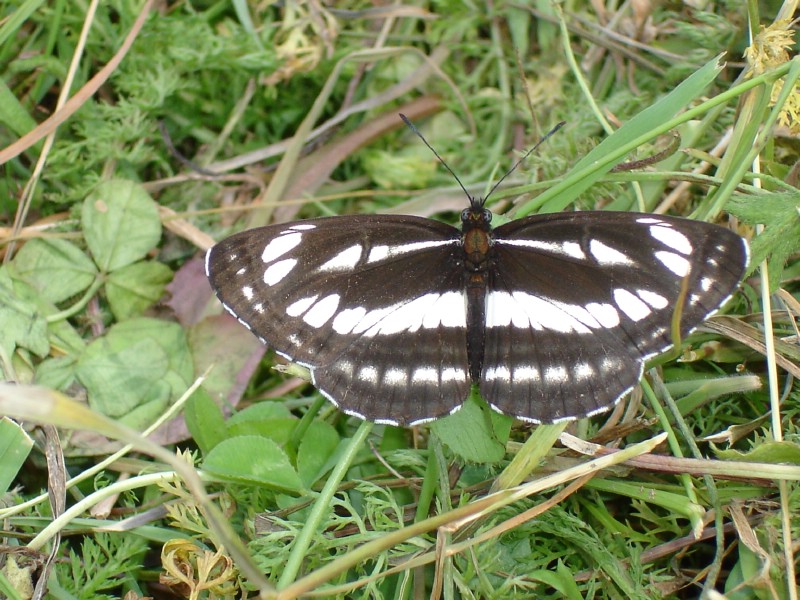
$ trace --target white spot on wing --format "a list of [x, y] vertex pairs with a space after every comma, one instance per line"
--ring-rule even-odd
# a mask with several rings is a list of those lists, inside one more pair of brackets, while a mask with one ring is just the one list
[[236, 275], [239, 276], [244, 275], [247, 271], [248, 270], [244, 267], [242, 267], [236, 271]]
[[333, 329], [338, 333], [344, 335], [351, 333], [356, 326], [361, 322], [367, 312], [365, 308], [361, 307], [355, 307], [357, 308], [346, 309], [339, 312], [334, 319], [332, 325]]
[[368, 365], [360, 367], [357, 377], [358, 380], [376, 385], [377, 385], [378, 381], [378, 371], [374, 366]]
[[690, 262], [685, 258], [672, 252], [663, 251], [659, 251], [655, 253], [656, 258], [669, 270], [680, 277], [686, 276], [690, 270]]
[[261, 258], [264, 263], [270, 263], [282, 256], [293, 249], [302, 242], [302, 234], [293, 232], [288, 234], [282, 235], [272, 240], [267, 244], [262, 253]]
[[669, 303], [668, 299], [665, 297], [652, 291], [643, 289], [639, 289], [635, 293], [650, 306], [657, 309], [662, 309], [667, 307]]
[[442, 383], [451, 381], [458, 382], [462, 382], [466, 380], [466, 372], [463, 368], [453, 367], [449, 367], [441, 369], [441, 375], [440, 375]]
[[593, 377], [595, 373], [593, 366], [587, 363], [579, 363], [573, 367], [573, 372], [575, 379], [579, 381], [589, 379]]
[[500, 365], [485, 368], [482, 374], [482, 379], [486, 381], [493, 381], [499, 379], [505, 381], [510, 382], [511, 376], [509, 369], [507, 367]]
[[354, 365], [352, 361], [348, 360], [340, 359], [333, 365], [336, 371], [344, 374], [349, 377], [352, 377], [354, 370]]
[[406, 384], [408, 379], [407, 376], [407, 372], [404, 370], [396, 368], [390, 368], [385, 371], [383, 379], [384, 384], [392, 386], [397, 386]]
[[339, 332], [349, 332], [355, 334], [363, 334], [369, 337], [380, 335], [392, 335], [402, 332], [415, 332], [421, 328], [430, 329], [441, 327], [466, 327], [466, 308], [462, 292], [447, 292], [443, 294], [429, 293], [404, 304], [398, 304], [361, 313], [347, 313], [338, 324], [334, 324]]
[[242, 292], [245, 297], [248, 301], [252, 299], [254, 295], [253, 288], [249, 286], [243, 286], [242, 288]]
[[599, 322], [602, 327], [610, 329], [619, 325], [620, 324], [619, 313], [611, 304], [603, 303], [590, 303], [586, 305], [587, 311]]
[[377, 262], [383, 260], [389, 256], [389, 247], [385, 245], [375, 246], [371, 248], [367, 261], [369, 263]]
[[362, 253], [362, 247], [359, 245], [354, 245], [342, 251], [319, 267], [319, 271], [327, 272], [334, 271], [351, 270], [357, 265]]
[[418, 242], [393, 246], [382, 245], [373, 247], [370, 252], [366, 262], [371, 263], [405, 254], [448, 245], [453, 245], [461, 242], [456, 238], [443, 240]]
[[319, 300], [307, 311], [303, 317], [303, 321], [314, 327], [320, 327], [329, 321], [336, 311], [340, 301], [340, 296], [337, 294], [331, 294]]
[[517, 382], [526, 381], [540, 381], [540, 373], [538, 369], [531, 365], [521, 365], [514, 368], [513, 373], [513, 381]]
[[620, 310], [628, 316], [631, 320], [636, 321], [642, 320], [651, 313], [651, 309], [640, 299], [635, 295], [627, 290], [619, 288], [614, 290], [613, 295], [616, 303]]
[[589, 242], [590, 252], [600, 265], [630, 265], [634, 262], [622, 253], [615, 249], [595, 239]]
[[391, 306], [380, 309], [375, 309], [367, 312], [353, 329], [351, 333], [356, 334], [362, 334], [377, 323], [388, 313], [396, 307]]
[[297, 259], [284, 259], [273, 264], [267, 268], [264, 274], [264, 281], [267, 285], [272, 286], [282, 281], [291, 271], [297, 264]]
[[672, 249], [685, 255], [690, 255], [694, 249], [689, 239], [682, 233], [666, 225], [654, 225], [649, 228], [650, 233], [652, 237], [660, 241]]
[[296, 317], [306, 312], [317, 299], [319, 295], [314, 295], [314, 296], [303, 298], [292, 303], [286, 309], [286, 314], [292, 317]]
[[440, 327], [466, 327], [466, 309], [465, 298], [462, 292], [451, 291], [440, 295], [423, 318], [422, 327], [428, 329], [432, 329]]
[[311, 230], [316, 228], [316, 226], [317, 225], [300, 223], [301, 224], [296, 224], [290, 227], [288, 231], [300, 231]]
[[432, 367], [417, 367], [412, 373], [411, 378], [413, 383], [439, 383], [438, 370]]
[[590, 327], [599, 327], [598, 323], [587, 310], [580, 306], [568, 304], [518, 291], [511, 293], [500, 291], [491, 291], [488, 296], [487, 304], [486, 327], [505, 327], [510, 324], [519, 328], [530, 328], [540, 331], [544, 329], [561, 332], [591, 333]]
[[520, 247], [528, 248], [541, 251], [584, 260], [587, 258], [580, 245], [575, 242], [565, 242], [561, 243], [553, 242], [547, 242], [539, 240], [511, 239], [501, 239], [496, 241], [497, 245]]
[[564, 367], [556, 366], [558, 367], [549, 367], [545, 369], [544, 374], [544, 379], [549, 383], [568, 383], [568, 373]]
[[387, 335], [391, 335], [405, 331], [410, 332], [414, 332], [420, 329], [429, 309], [433, 306], [439, 298], [439, 294], [426, 294], [396, 308], [387, 314], [367, 332], [368, 336], [379, 334]]

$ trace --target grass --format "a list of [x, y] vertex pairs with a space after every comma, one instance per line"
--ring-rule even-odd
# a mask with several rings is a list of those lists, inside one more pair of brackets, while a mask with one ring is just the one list
[[[203, 3], [0, 2], [0, 159], [4, 176], [0, 181], [0, 367], [0, 415], [0, 452], [3, 534], [0, 593], [22, 599], [43, 579], [52, 598], [235, 597], [442, 598], [685, 598], [721, 592], [729, 598], [795, 598], [798, 481], [798, 292], [797, 81], [790, 2], [770, 14], [754, 1], [634, 15], [626, 8], [600, 16], [586, 2], [374, 5]], [[338, 413], [294, 369], [279, 371], [256, 339], [219, 309], [202, 274], [201, 255], [215, 241], [246, 227], [322, 215], [385, 212], [434, 216], [451, 221], [466, 204], [463, 192], [396, 115], [407, 114], [474, 194], [485, 194], [521, 153], [560, 120], [568, 122], [494, 192], [490, 206], [499, 218], [574, 208], [662, 212], [723, 223], [750, 239], [754, 259], [740, 290], [724, 311], [683, 342], [680, 355], [652, 360], [640, 385], [616, 410], [589, 420], [531, 429], [470, 402], [454, 416], [411, 430], [366, 424]]]

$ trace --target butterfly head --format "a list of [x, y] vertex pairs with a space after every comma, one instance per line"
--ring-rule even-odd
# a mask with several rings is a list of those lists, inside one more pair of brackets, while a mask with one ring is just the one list
[[462, 231], [466, 231], [477, 228], [487, 230], [492, 219], [492, 213], [484, 207], [485, 198], [475, 197], [470, 197], [470, 206], [461, 212]]

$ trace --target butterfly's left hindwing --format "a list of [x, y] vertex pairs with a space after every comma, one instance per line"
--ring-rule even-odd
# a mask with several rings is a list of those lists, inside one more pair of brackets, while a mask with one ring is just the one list
[[450, 226], [423, 218], [373, 215], [369, 216], [332, 217], [258, 228], [231, 236], [209, 250], [206, 270], [213, 288], [227, 309], [278, 353], [310, 369], [314, 384], [342, 410], [370, 420], [408, 424], [445, 415], [461, 405], [469, 391], [466, 354], [465, 309], [462, 289], [463, 269], [460, 258], [459, 231]]
[[646, 359], [669, 348], [673, 342], [671, 330], [673, 317], [680, 318], [681, 335], [686, 335], [723, 304], [737, 286], [749, 259], [745, 240], [724, 228], [705, 223], [657, 215], [607, 212], [574, 212], [534, 216], [513, 221], [494, 230], [494, 249], [496, 265], [489, 283], [481, 395], [496, 409], [534, 422], [550, 422], [594, 414], [610, 407], [638, 382]]

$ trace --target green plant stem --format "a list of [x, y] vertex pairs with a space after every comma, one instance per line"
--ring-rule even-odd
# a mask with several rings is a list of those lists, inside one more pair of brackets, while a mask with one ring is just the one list
[[367, 421], [363, 421], [332, 471], [324, 487], [318, 496], [303, 528], [295, 541], [285, 568], [282, 573], [278, 585], [278, 589], [283, 589], [293, 583], [301, 569], [304, 558], [325, 517], [330, 510], [332, 499], [357, 454], [361, 449], [374, 425]]
[[320, 395], [312, 404], [304, 414], [297, 426], [293, 430], [289, 439], [288, 445], [291, 449], [291, 454], [295, 455], [302, 439], [318, 414], [327, 401]]
[[72, 400], [60, 392], [38, 386], [9, 384], [0, 382], [0, 413], [39, 423], [44, 423], [72, 429], [90, 429], [108, 437], [129, 443], [139, 450], [170, 465], [182, 479], [196, 500], [207, 522], [236, 563], [243, 576], [249, 578], [251, 584], [265, 594], [273, 589], [253, 562], [231, 525], [207, 494], [203, 483], [196, 470], [186, 461], [131, 429]]
[[[769, 274], [768, 261], [764, 260], [759, 267], [759, 274], [761, 285], [761, 298], [768, 377], [768, 384], [771, 412], [771, 431], [774, 442], [783, 442], [780, 402], [778, 395], [778, 374], [776, 360], [775, 340], [773, 335], [772, 306], [769, 290]], [[793, 553], [792, 524], [792, 508], [790, 504], [790, 490], [787, 481], [778, 481], [779, 494], [781, 511], [781, 532], [786, 569], [787, 595], [790, 600], [796, 600], [798, 596], [796, 581], [795, 561]], [[759, 233], [763, 233], [763, 224], [756, 227]], [[782, 91], [786, 91], [789, 86], [786, 82]], [[776, 107], [781, 107], [782, 103], [776, 103]], [[785, 99], [782, 92], [781, 98]]]
[[[713, 107], [729, 102], [749, 90], [773, 81], [789, 72], [791, 61], [771, 71], [744, 82], [690, 109], [671, 119], [666, 120], [649, 129], [644, 133], [611, 150], [601, 158], [590, 162], [571, 172], [561, 181], [538, 196], [534, 201], [527, 203], [516, 212], [521, 216], [531, 212], [538, 207], [543, 207], [549, 212], [560, 210], [584, 189], [584, 185], [577, 185], [580, 181], [590, 185], [594, 182], [596, 173], [609, 168], [630, 152], [652, 139], [665, 133], [683, 123], [698, 118]], [[615, 135], [623, 131], [624, 127], [618, 130]]]
[[[722, 561], [724, 557], [724, 522], [722, 506], [714, 478], [705, 473], [703, 477], [710, 504], [714, 510], [714, 515], [716, 531], [716, 542], [714, 559], [708, 568], [703, 588], [708, 592], [714, 588], [722, 568]], [[666, 403], [672, 415], [673, 420], [677, 425], [694, 458], [699, 459], [703, 457], [695, 441], [694, 437], [676, 403], [660, 380], [654, 379], [659, 387], [659, 395]], [[691, 479], [685, 475], [680, 476], [687, 482], [691, 483]]]
[[537, 467], [568, 424], [566, 421], [561, 423], [549, 425], [540, 425], [526, 441], [509, 464], [496, 479], [492, 486], [492, 492], [512, 487], [518, 485], [530, 475], [533, 470]]
[[[432, 443], [429, 445], [428, 458], [422, 485], [419, 495], [415, 517], [415, 521], [420, 521], [427, 517], [429, 513], [432, 501], [439, 482], [439, 468], [440, 452], [436, 452], [432, 445], [434, 443], [441, 446], [436, 436], [431, 436]], [[434, 438], [438, 441], [433, 442]]]
[[[754, 161], [761, 151], [770, 135], [774, 124], [777, 120], [790, 93], [794, 91], [796, 82], [800, 76], [800, 59], [796, 57], [786, 64], [789, 68], [780, 93], [768, 117], [763, 123], [757, 121], [751, 125], [759, 130], [752, 143], [747, 145], [748, 151], [744, 158], [735, 162], [736, 168], [727, 173], [722, 186], [715, 192], [712, 207], [701, 217], [708, 220], [715, 218], [729, 198], [744, 175], [751, 167]], [[769, 99], [768, 90], [763, 90], [762, 102], [765, 106]]]
[[572, 73], [577, 83], [597, 120], [607, 135], [611, 135], [615, 131], [603, 114], [595, 99], [575, 58], [570, 41], [570, 35], [560, 5], [553, 3], [553, 8], [555, 9], [561, 34], [562, 47], [570, 67]]
[[[646, 396], [650, 402], [650, 405], [656, 414], [664, 430], [668, 436], [668, 443], [673, 454], [678, 457], [683, 458], [683, 453], [679, 442], [666, 413], [660, 403], [649, 383], [643, 377], [641, 384]], [[685, 474], [680, 474], [680, 478], [690, 502], [700, 506], [691, 478]], [[690, 514], [689, 516], [695, 534], [699, 534], [703, 526], [702, 517], [696, 517], [693, 519]]]
[[47, 323], [52, 323], [65, 320], [75, 315], [83, 309], [99, 290], [102, 286], [104, 282], [104, 278], [100, 276], [97, 276], [84, 295], [74, 304], [68, 308], [54, 314], [50, 315], [46, 318]]
[[180, 478], [174, 471], [154, 473], [137, 476], [108, 485], [86, 496], [76, 503], [72, 505], [60, 515], [54, 519], [26, 545], [30, 550], [40, 550], [55, 534], [63, 529], [70, 522], [100, 502], [109, 497], [127, 491], [145, 488], [152, 485], [157, 485], [164, 482], [174, 482]]
[[[647, 453], [664, 441], [663, 433], [614, 453], [597, 458], [567, 470], [535, 480], [518, 487], [505, 490], [476, 500], [468, 504], [381, 536], [356, 548], [281, 590], [275, 600], [285, 600], [296, 598], [309, 591], [317, 588], [335, 576], [395, 545], [443, 526], [462, 526], [483, 515], [488, 514], [534, 494]], [[428, 553], [428, 560], [410, 559], [402, 568], [410, 568], [435, 560], [435, 553]], [[467, 549], [476, 542], [468, 540], [458, 547]], [[454, 554], [450, 548], [447, 554]]]
[[[141, 433], [146, 438], [164, 423], [172, 419], [183, 407], [194, 392], [205, 380], [211, 368], [209, 368], [185, 391], [179, 399], [170, 406], [164, 413]], [[124, 456], [134, 448], [134, 444], [127, 444], [120, 449], [96, 464], [68, 480], [65, 485], [65, 489], [69, 489], [81, 482], [93, 477]], [[0, 519], [4, 519], [23, 512], [40, 503], [48, 500], [48, 493], [44, 492], [28, 501], [0, 510]]]

